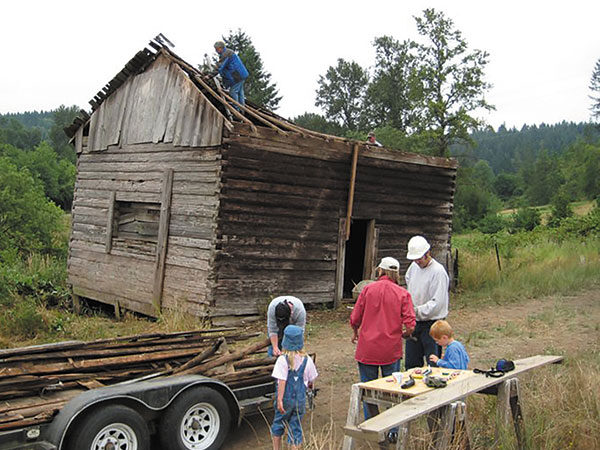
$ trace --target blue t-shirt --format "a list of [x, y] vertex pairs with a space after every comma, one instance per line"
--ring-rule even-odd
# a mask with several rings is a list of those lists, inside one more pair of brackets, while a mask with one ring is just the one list
[[469, 358], [465, 348], [461, 342], [455, 340], [446, 347], [443, 358], [437, 361], [437, 365], [438, 367], [454, 369], [466, 370], [469, 362]]

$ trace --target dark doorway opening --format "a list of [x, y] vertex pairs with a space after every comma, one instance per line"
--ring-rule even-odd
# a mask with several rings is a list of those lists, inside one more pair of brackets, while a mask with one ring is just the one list
[[346, 242], [345, 253], [343, 298], [352, 298], [352, 288], [363, 279], [367, 231], [370, 220], [361, 220], [353, 219], [351, 224], [350, 237]]

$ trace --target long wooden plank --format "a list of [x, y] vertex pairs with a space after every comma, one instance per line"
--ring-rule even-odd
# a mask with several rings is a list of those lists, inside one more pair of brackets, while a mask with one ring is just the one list
[[436, 409], [500, 383], [533, 369], [547, 364], [560, 363], [564, 358], [563, 356], [538, 355], [515, 361], [515, 370], [500, 378], [490, 378], [483, 375], [479, 377], [470, 377], [441, 389], [437, 389], [405, 401], [357, 425], [356, 428], [361, 431], [364, 438], [378, 441], [381, 433]]
[[154, 274], [154, 279], [152, 303], [157, 314], [160, 312], [163, 287], [164, 283], [165, 267], [171, 210], [171, 204], [173, 185], [173, 169], [166, 169], [164, 176], [164, 180], [162, 188], [161, 208], [158, 237], [156, 260]]
[[112, 245], [112, 240], [114, 228], [115, 199], [116, 195], [115, 191], [112, 191], [109, 197], [109, 201], [107, 219], [107, 228], [105, 248], [105, 253], [111, 253]]
[[36, 374], [47, 374], [65, 372], [71, 370], [84, 370], [97, 369], [105, 367], [120, 366], [124, 364], [145, 363], [152, 361], [158, 361], [190, 356], [197, 354], [197, 348], [189, 349], [151, 353], [130, 355], [121, 357], [111, 357], [88, 360], [83, 360], [66, 363], [55, 363], [44, 365], [37, 365], [29, 367], [5, 367], [0, 370], [0, 378]]
[[352, 160], [348, 193], [347, 207], [346, 212], [346, 221], [345, 240], [347, 241], [350, 237], [351, 221], [354, 202], [355, 185], [356, 183], [357, 168], [359, 145], [355, 144], [354, 146]]

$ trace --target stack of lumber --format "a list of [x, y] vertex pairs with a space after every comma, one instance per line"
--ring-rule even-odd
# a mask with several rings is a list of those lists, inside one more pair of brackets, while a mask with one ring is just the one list
[[172, 333], [155, 333], [86, 342], [75, 341], [21, 348], [0, 350], [0, 431], [49, 421], [69, 400], [83, 391], [131, 380], [194, 374], [204, 375], [223, 381], [233, 389], [271, 381], [271, 374], [275, 359], [267, 357], [264, 350], [269, 344], [268, 339], [255, 340], [259, 333], [241, 333], [234, 328], [213, 329]]

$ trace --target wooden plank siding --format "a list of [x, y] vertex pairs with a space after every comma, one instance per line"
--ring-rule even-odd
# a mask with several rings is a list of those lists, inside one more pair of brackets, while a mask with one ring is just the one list
[[89, 151], [103, 151], [114, 145], [122, 146], [143, 143], [171, 143], [176, 146], [185, 147], [202, 147], [219, 145], [221, 141], [224, 117], [196, 87], [189, 77], [175, 61], [161, 54], [145, 71], [129, 79], [106, 99], [91, 116], [88, 146]]
[[[236, 131], [224, 139], [222, 185], [218, 221], [219, 245], [215, 265], [215, 307], [211, 308], [211, 316], [249, 315], [258, 313], [259, 307], [274, 296], [288, 294], [297, 296], [307, 303], [328, 303], [334, 301], [340, 218], [345, 217], [352, 159], [352, 147], [349, 143], [344, 150], [338, 142], [328, 147], [328, 142], [311, 139], [286, 139], [261, 128], [261, 140], [245, 134], [244, 125], [236, 125]], [[378, 237], [374, 262], [385, 256], [393, 256], [401, 261], [403, 272], [409, 266], [405, 256], [408, 239], [415, 234], [425, 234], [432, 244], [435, 257], [445, 265], [449, 247], [456, 168], [454, 163], [432, 166], [418, 156], [403, 154], [398, 159], [393, 155], [380, 158], [376, 151], [360, 146], [352, 215], [353, 219], [374, 219]]]
[[121, 146], [111, 146], [101, 153], [84, 150], [78, 160], [78, 171], [72, 213], [72, 230], [68, 265], [69, 283], [73, 285], [74, 291], [99, 301], [111, 304], [117, 301], [126, 308], [149, 315], [157, 315], [152, 306], [152, 286], [154, 285], [157, 243], [114, 237], [107, 248], [108, 220], [113, 195], [116, 202], [147, 202], [160, 205], [165, 171], [173, 170], [172, 192], [161, 301], [163, 308], [182, 309], [193, 314], [204, 315], [211, 300], [210, 274], [215, 242], [221, 154], [215, 147], [202, 149], [194, 148], [186, 149], [167, 144], [138, 144]]

